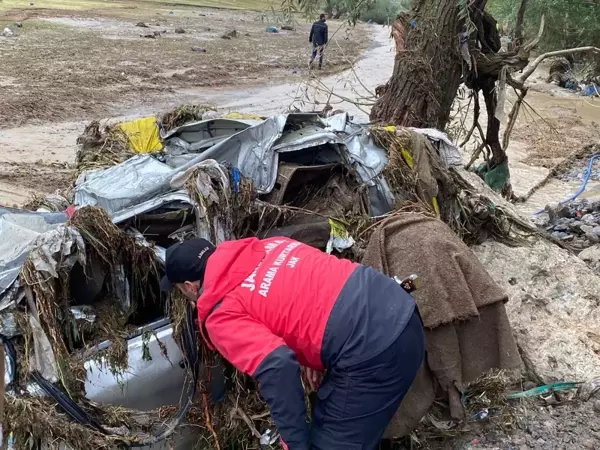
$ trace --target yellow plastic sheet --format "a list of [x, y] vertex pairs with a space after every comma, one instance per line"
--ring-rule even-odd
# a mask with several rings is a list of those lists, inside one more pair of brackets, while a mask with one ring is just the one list
[[127, 135], [130, 148], [134, 153], [148, 153], [161, 151], [163, 147], [159, 135], [159, 130], [154, 116], [142, 118], [120, 124], [121, 130]]

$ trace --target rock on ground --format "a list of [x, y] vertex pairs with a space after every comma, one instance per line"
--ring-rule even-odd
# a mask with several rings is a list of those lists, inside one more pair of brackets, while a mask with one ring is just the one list
[[583, 381], [600, 376], [600, 278], [584, 261], [565, 250], [543, 239], [536, 239], [532, 245], [514, 248], [491, 240], [472, 249], [496, 281], [504, 287], [509, 295], [507, 310], [518, 343], [528, 369], [547, 383], [559, 381]]

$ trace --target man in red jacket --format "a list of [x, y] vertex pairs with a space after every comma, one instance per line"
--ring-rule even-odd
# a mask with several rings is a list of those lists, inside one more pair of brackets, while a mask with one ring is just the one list
[[[329, 255], [299, 242], [286, 238], [277, 237], [264, 240], [253, 238], [224, 242], [216, 248], [206, 240], [196, 239], [176, 244], [167, 250], [166, 275], [161, 284], [163, 291], [175, 286], [189, 299], [196, 302], [201, 332], [209, 347], [215, 348], [238, 369], [256, 378], [284, 442], [290, 450], [371, 450], [376, 449], [384, 432], [415, 377], [424, 356], [424, 337], [422, 324], [413, 299], [396, 282], [371, 268]], [[325, 377], [318, 389], [312, 423], [308, 424], [301, 376], [301, 366], [306, 366], [311, 374], [327, 371]]]

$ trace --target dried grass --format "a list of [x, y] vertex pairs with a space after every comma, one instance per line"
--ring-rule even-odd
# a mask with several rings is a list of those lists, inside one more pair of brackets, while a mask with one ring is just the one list
[[89, 249], [104, 265], [105, 269], [111, 269], [122, 264], [131, 277], [132, 309], [145, 305], [146, 298], [141, 294], [146, 291], [145, 287], [152, 278], [158, 279], [158, 269], [155, 254], [152, 247], [139, 244], [134, 237], [126, 233], [113, 224], [111, 218], [104, 209], [96, 207], [85, 207], [76, 211], [69, 223], [81, 233]]
[[217, 107], [210, 105], [183, 105], [162, 115], [159, 121], [163, 129], [167, 132], [186, 124], [202, 120], [203, 115], [208, 111], [215, 110]]
[[394, 131], [383, 129], [373, 129], [373, 135], [378, 145], [387, 150], [389, 162], [384, 169], [386, 180], [397, 200], [396, 209], [401, 210], [408, 207], [428, 215], [436, 214], [431, 201], [419, 186], [419, 167], [415, 164], [412, 170], [408, 161], [418, 161], [418, 152], [426, 152], [428, 167], [438, 187], [437, 202], [439, 206], [439, 218], [444, 222], [469, 245], [479, 244], [490, 237], [510, 245], [522, 244], [531, 230], [531, 226], [515, 215], [505, 210], [485, 196], [472, 190], [454, 170], [444, 168], [438, 156], [432, 150], [421, 146], [414, 149], [415, 141], [408, 138], [407, 133], [398, 134]]
[[98, 305], [97, 319], [92, 326], [86, 323], [78, 324], [70, 310], [69, 286], [70, 273], [66, 271], [60, 272], [58, 278], [47, 277], [37, 270], [32, 260], [28, 259], [23, 266], [20, 277], [21, 283], [30, 288], [33, 292], [41, 324], [49, 338], [54, 350], [59, 372], [59, 380], [72, 397], [83, 391], [83, 381], [85, 377], [84, 361], [73, 356], [73, 351], [88, 339], [95, 341], [110, 340], [114, 343], [110, 348], [98, 354], [110, 369], [116, 372], [127, 368], [127, 355], [125, 339], [128, 331], [126, 324], [129, 315], [138, 307], [142, 307], [146, 300], [141, 294], [151, 277], [159, 278], [153, 248], [137, 245], [133, 237], [128, 235], [113, 224], [106, 212], [99, 208], [88, 207], [78, 210], [73, 217], [70, 224], [79, 230], [87, 245], [88, 262], [95, 258], [102, 263], [107, 274], [111, 274], [116, 266], [123, 266], [131, 276], [132, 310], [123, 312], [116, 301]]
[[123, 439], [118, 436], [107, 437], [95, 430], [71, 421], [69, 417], [60, 410], [52, 400], [26, 396], [13, 397], [6, 396], [5, 406], [6, 408], [5, 433], [12, 433], [16, 450], [29, 450], [37, 447], [39, 441], [46, 442], [49, 449], [59, 449], [61, 444], [66, 444], [71, 448], [81, 450], [97, 450], [121, 448], [126, 447]]
[[78, 137], [77, 142], [79, 149], [76, 156], [76, 173], [79, 174], [87, 170], [100, 169], [112, 166], [121, 163], [135, 155], [129, 148], [127, 135], [116, 125], [111, 127], [107, 125], [102, 128], [99, 121], [96, 120], [87, 125], [82, 135]]
[[506, 394], [514, 383], [518, 378], [518, 373], [511, 371], [497, 370], [493, 370], [481, 376], [475, 381], [470, 384], [463, 398], [467, 415], [472, 420], [483, 420], [483, 416], [487, 420], [506, 431], [515, 427], [518, 421], [517, 411], [513, 404], [509, 403]]

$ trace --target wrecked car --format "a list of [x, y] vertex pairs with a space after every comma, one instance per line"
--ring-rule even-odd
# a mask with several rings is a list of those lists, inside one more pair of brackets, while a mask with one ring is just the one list
[[256, 447], [277, 442], [277, 433], [253, 381], [205, 350], [195, 332], [193, 308], [186, 299], [161, 296], [158, 286], [167, 246], [195, 235], [216, 242], [250, 236], [287, 236], [357, 261], [362, 259], [376, 225], [406, 208], [442, 220], [466, 242], [479, 242], [490, 234], [512, 240], [515, 228], [530, 226], [479, 192], [478, 180], [462, 170], [460, 155], [446, 135], [436, 130], [369, 126], [352, 123], [346, 113], [325, 117], [311, 113], [294, 113], [263, 119], [203, 119], [167, 131], [151, 121], [113, 128], [104, 136], [96, 126], [94, 139], [81, 139], [88, 143], [123, 143], [124, 160], [98, 168], [105, 145], [90, 145], [79, 161], [93, 161], [95, 168], [79, 173], [66, 211], [52, 212], [49, 205], [38, 211], [0, 210], [2, 240], [17, 243], [0, 263], [0, 328], [7, 353], [8, 435], [14, 448], [112, 448], [116, 447], [191, 448], [200, 438], [214, 443], [214, 448], [235, 448], [226, 444], [248, 439]]

